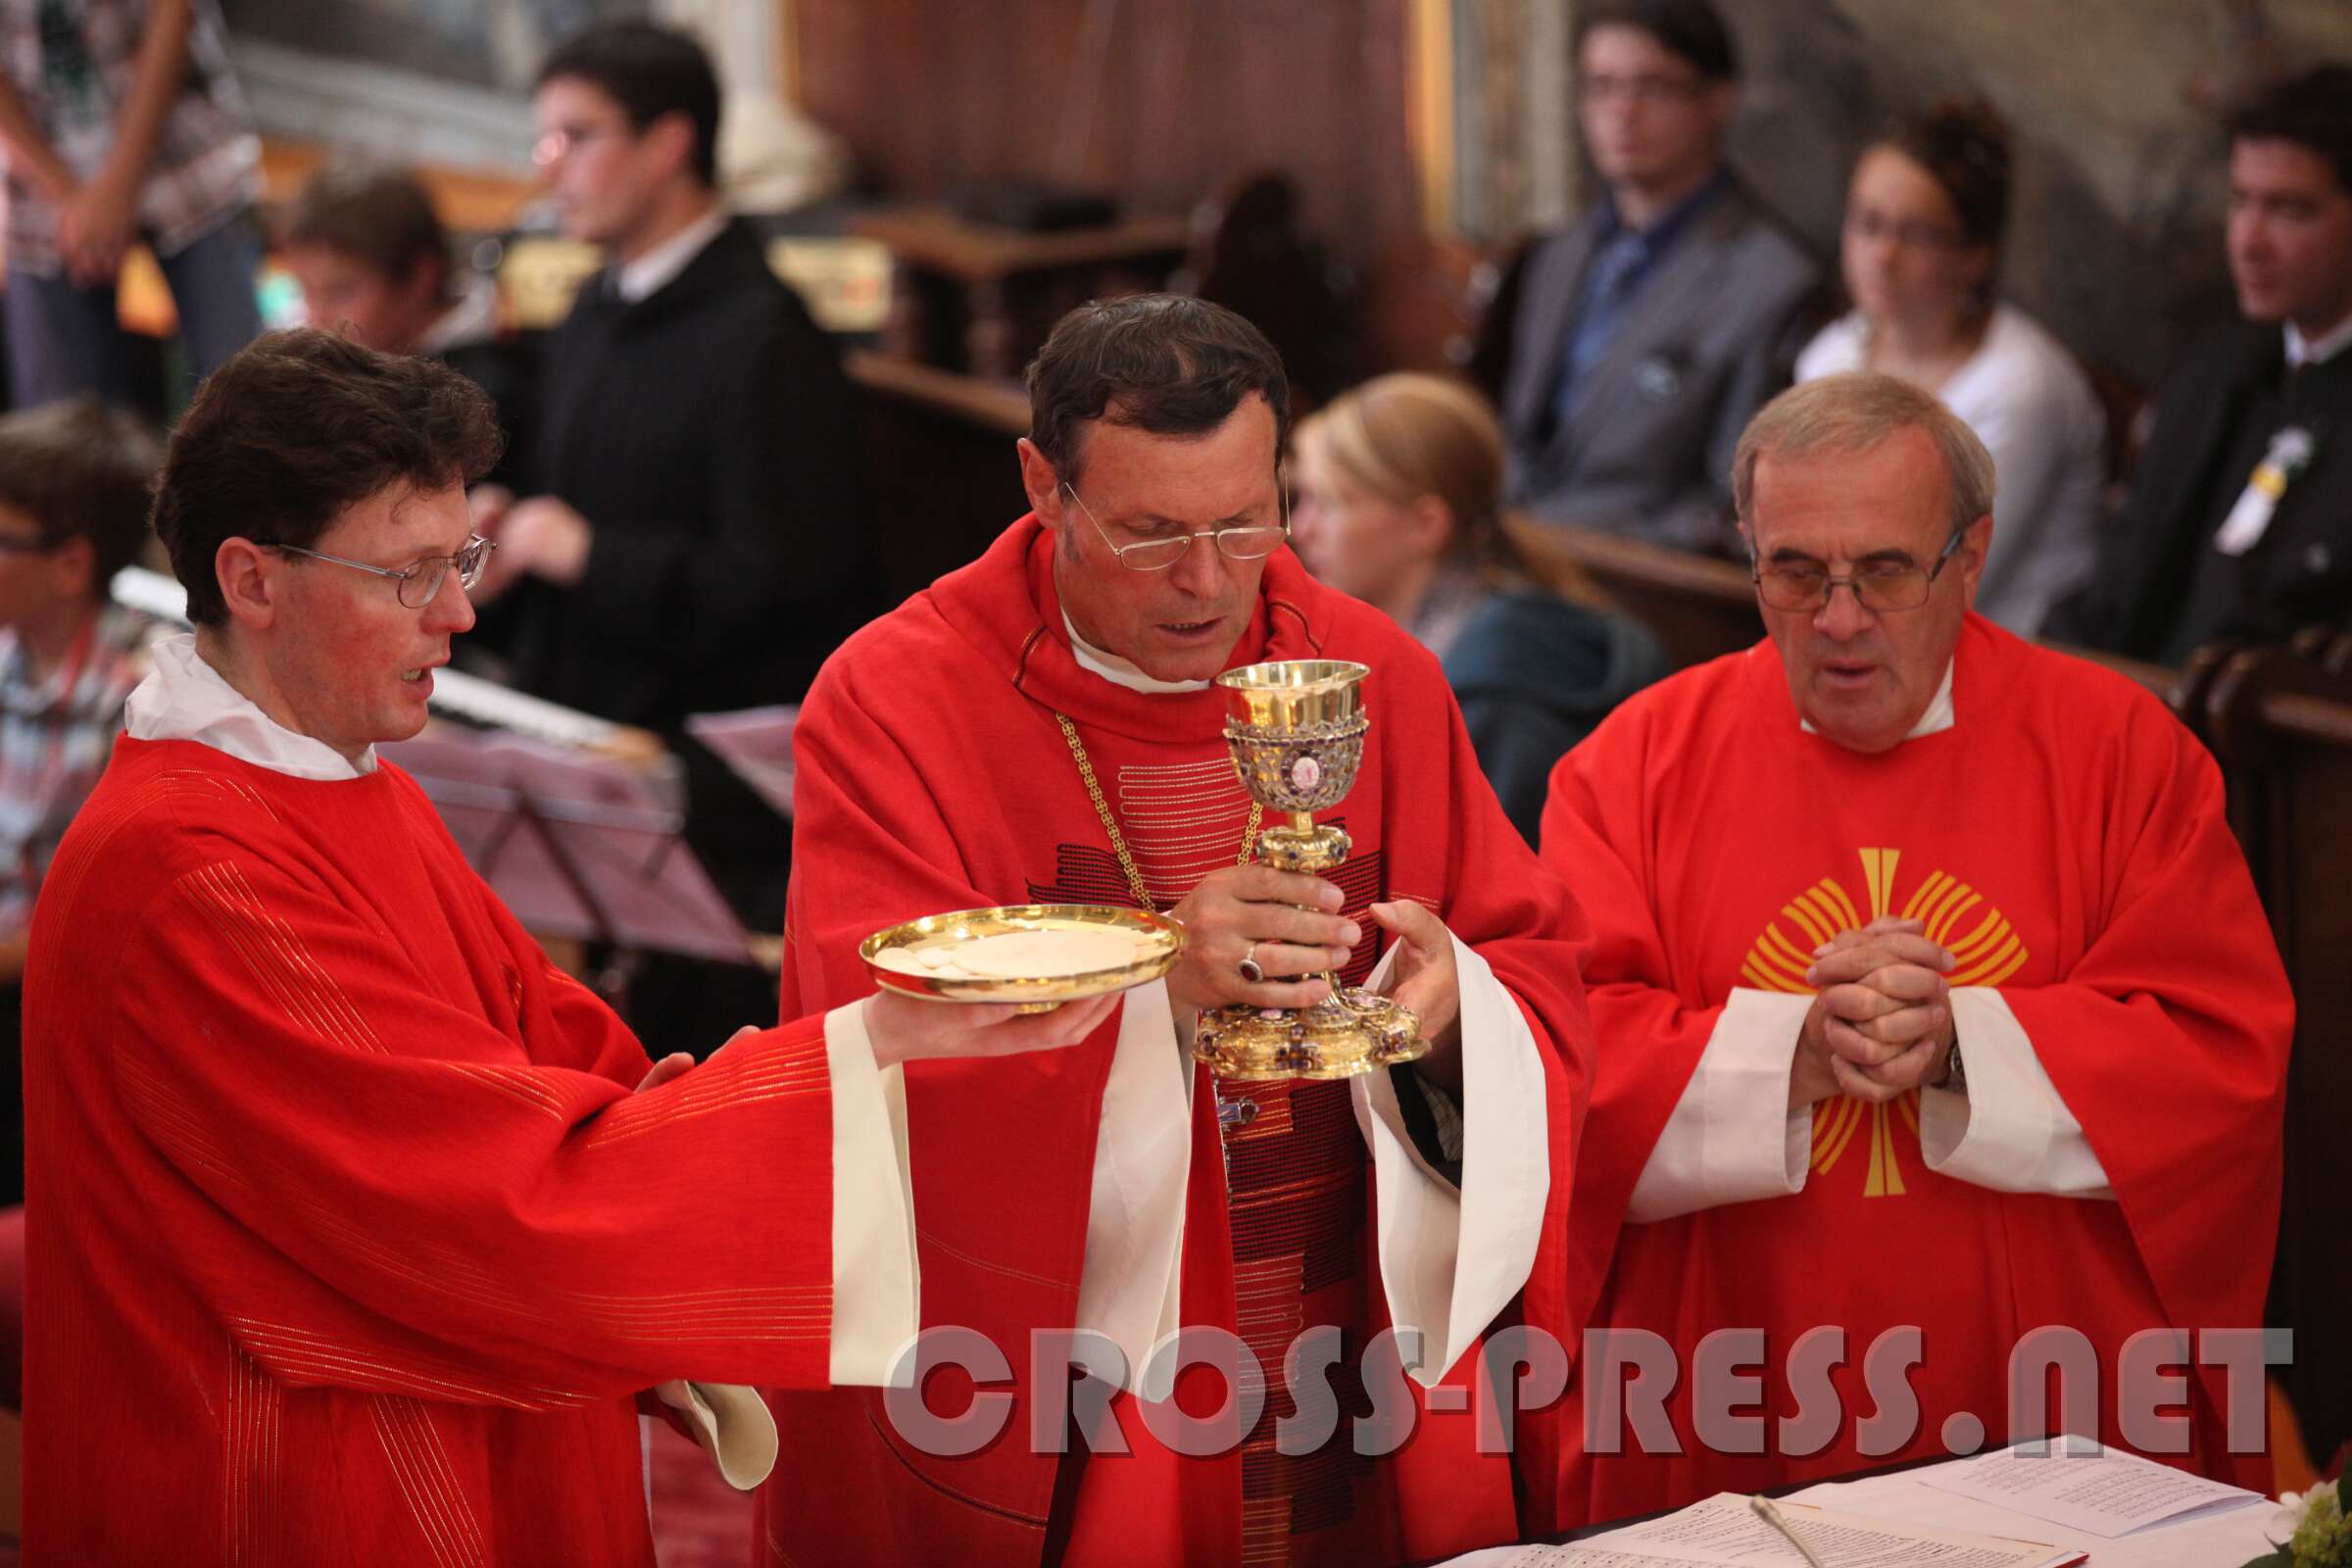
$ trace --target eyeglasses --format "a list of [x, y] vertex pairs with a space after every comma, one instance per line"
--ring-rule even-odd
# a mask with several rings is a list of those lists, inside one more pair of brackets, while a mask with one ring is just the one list
[[1210, 538], [1227, 559], [1250, 562], [1271, 555], [1290, 535], [1287, 496], [1282, 502], [1283, 521], [1280, 526], [1258, 525], [1235, 526], [1121, 545], [1116, 543], [1066, 480], [1060, 487], [1096, 528], [1116, 559], [1127, 569], [1138, 571], [1161, 571], [1175, 566], [1196, 539]]
[[530, 154], [532, 165], [545, 169], [558, 163], [573, 152], [600, 140], [624, 134], [622, 127], [612, 125], [591, 125], [553, 130], [542, 136], [533, 144]]
[[1863, 240], [1888, 238], [1904, 249], [1949, 251], [1962, 249], [1966, 244], [1966, 236], [1952, 227], [1914, 220], [1896, 220], [1867, 209], [1849, 208], [1843, 221], [1844, 230], [1851, 237]]
[[1578, 80], [1576, 90], [1582, 98], [1596, 103], [1622, 98], [1641, 104], [1682, 103], [1696, 99], [1705, 84], [1695, 76], [1638, 75], [1621, 77], [1601, 75], [1585, 75]]
[[407, 609], [421, 610], [432, 604], [450, 568], [457, 569], [461, 588], [469, 589], [477, 583], [495, 542], [475, 535], [455, 555], [426, 557], [404, 568], [386, 568], [304, 548], [280, 545], [267, 547], [283, 553], [327, 562], [394, 580], [399, 601]]
[[1825, 608], [1839, 585], [1848, 587], [1860, 608], [1875, 612], [1900, 612], [1918, 609], [1927, 604], [1934, 580], [1948, 563], [1965, 535], [1963, 529], [1954, 531], [1932, 566], [1883, 564], [1867, 566], [1847, 576], [1834, 576], [1818, 565], [1778, 564], [1768, 567], [1753, 563], [1752, 575], [1765, 606], [1779, 611], [1816, 612]]

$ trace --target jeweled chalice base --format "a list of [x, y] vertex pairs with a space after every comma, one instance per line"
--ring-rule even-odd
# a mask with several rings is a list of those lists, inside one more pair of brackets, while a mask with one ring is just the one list
[[1358, 988], [1345, 988], [1338, 996], [1304, 1009], [1262, 1009], [1236, 1004], [1200, 1013], [1191, 1053], [1219, 1078], [1240, 1080], [1345, 1079], [1419, 1058], [1429, 1051], [1414, 1013], [1391, 1001]]

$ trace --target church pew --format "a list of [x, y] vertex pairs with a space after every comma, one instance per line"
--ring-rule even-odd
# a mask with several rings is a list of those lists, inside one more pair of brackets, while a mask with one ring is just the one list
[[2263, 895], [2297, 1000], [2297, 1029], [2288, 1081], [2281, 1227], [2272, 1286], [2270, 1321], [2295, 1331], [2295, 1363], [2278, 1374], [2299, 1418], [2308, 1449], [2320, 1462], [2352, 1438], [2352, 1229], [2346, 1225], [2352, 1182], [2352, 638], [2321, 635], [2291, 645], [2230, 650], [2220, 654], [2197, 715], [2230, 782], [2231, 815]]
[[1742, 565], [1592, 529], [1513, 519], [1509, 529], [1543, 578], [1574, 598], [1579, 583], [1591, 585], [1610, 605], [1642, 620], [1659, 639], [1677, 670], [1750, 646], [1764, 634], [1749, 571]]
[[2128, 677], [2164, 701], [2195, 732], [2199, 727], [2194, 713], [2203, 688], [2196, 678], [2195, 665], [2180, 670], [2107, 652], [2049, 642], [2042, 645], [2056, 652], [2097, 663]]

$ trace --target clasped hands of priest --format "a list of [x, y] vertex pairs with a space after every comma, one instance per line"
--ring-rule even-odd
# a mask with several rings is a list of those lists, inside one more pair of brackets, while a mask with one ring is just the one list
[[[1223, 867], [1208, 874], [1169, 912], [1187, 928], [1187, 950], [1166, 978], [1172, 1010], [1187, 1040], [1197, 1012], [1236, 1003], [1266, 1008], [1309, 1007], [1330, 996], [1330, 985], [1319, 976], [1344, 966], [1362, 938], [1361, 926], [1341, 914], [1345, 900], [1341, 888], [1321, 878], [1252, 863]], [[1458, 1031], [1459, 994], [1451, 935], [1436, 914], [1416, 903], [1400, 900], [1371, 905], [1367, 912], [1401, 947], [1381, 993], [1414, 1013], [1432, 1050], [1415, 1064], [1416, 1071], [1459, 1102], [1462, 1088]]]
[[1944, 1083], [1955, 1038], [1947, 978], [1955, 956], [1926, 936], [1924, 922], [1888, 917], [1840, 934], [1817, 949], [1805, 979], [1819, 989], [1803, 1022], [1791, 1067], [1788, 1105], [1792, 1111], [1838, 1094], [1882, 1103], [1916, 1089]]

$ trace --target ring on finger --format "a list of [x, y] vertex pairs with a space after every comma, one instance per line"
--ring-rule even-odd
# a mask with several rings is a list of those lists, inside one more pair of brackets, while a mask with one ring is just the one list
[[1252, 942], [1238, 964], [1239, 971], [1245, 981], [1253, 984], [1263, 983], [1267, 977], [1262, 967], [1253, 956], [1257, 944]]

